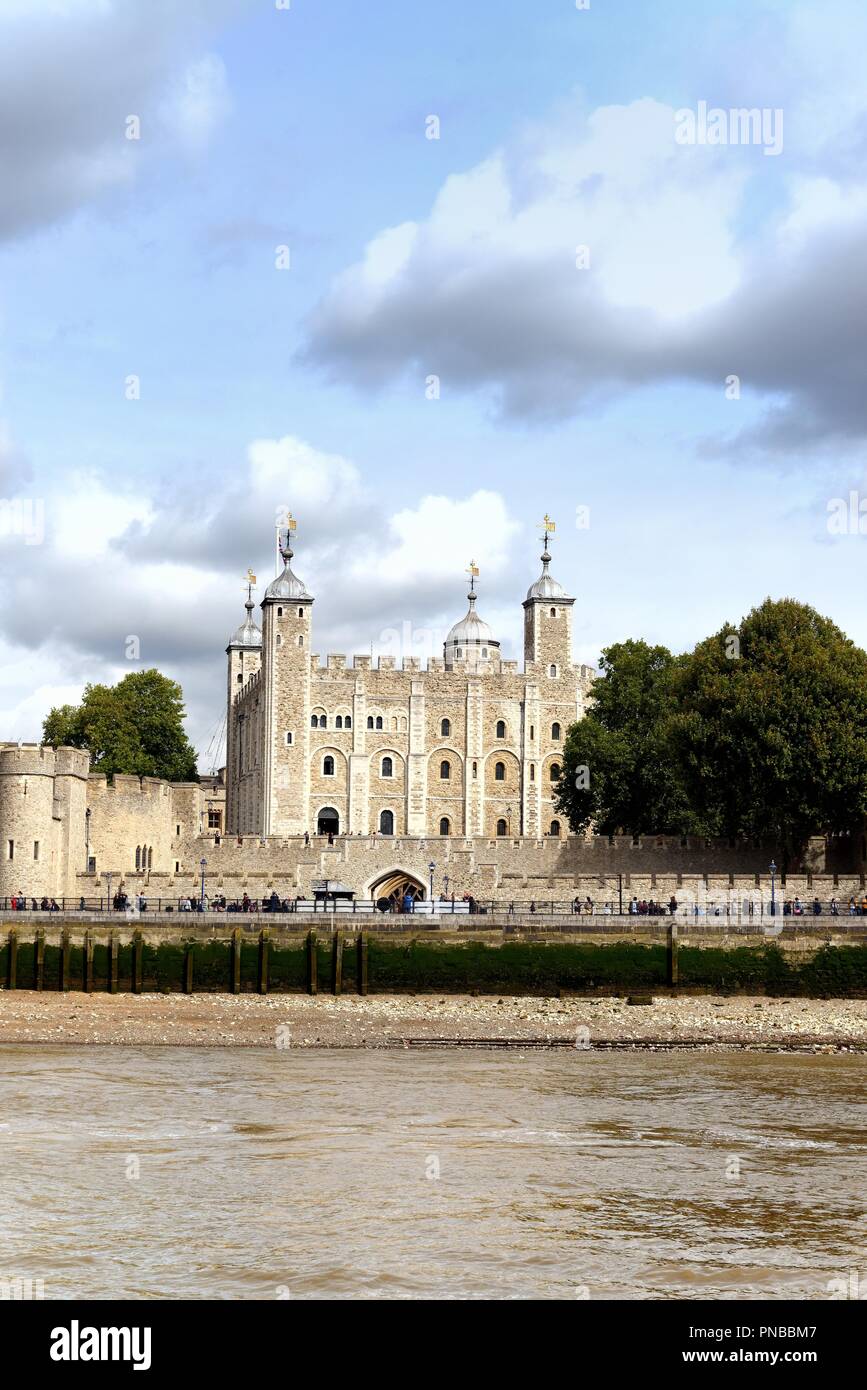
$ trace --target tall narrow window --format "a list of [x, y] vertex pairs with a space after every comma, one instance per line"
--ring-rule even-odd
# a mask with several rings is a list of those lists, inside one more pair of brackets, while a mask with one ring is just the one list
[[345, 716], [344, 721], [344, 729], [352, 729], [352, 720], [351, 716]]
[[392, 810], [383, 810], [380, 815], [379, 820], [379, 825], [380, 833], [391, 836], [394, 832], [394, 816]]
[[449, 780], [450, 776], [450, 763], [444, 759], [440, 765], [440, 778], [443, 780]]
[[501, 720], [496, 723], [496, 739], [506, 739], [506, 726], [504, 721]]
[[375, 723], [376, 730], [383, 730], [383, 719], [381, 715], [376, 718], [376, 725]]
[[381, 767], [381, 774], [383, 778], [391, 778], [393, 775], [393, 760], [389, 757], [383, 757]]
[[549, 668], [549, 677], [553, 679], [557, 677], [558, 672], [557, 667], [554, 663]]
[[559, 837], [560, 833], [560, 822], [557, 820], [552, 820], [550, 827], [550, 835], [554, 837]]
[[561, 770], [559, 764], [553, 763], [550, 768], [550, 781], [556, 781], [559, 779]]
[[7, 843], [8, 847], [7, 856], [10, 861], [14, 859], [14, 841], [10, 839]]
[[506, 820], [501, 818], [497, 820], [496, 827], [496, 833], [498, 837], [503, 837], [507, 835], [507, 824]]
[[367, 721], [367, 727], [370, 731], [374, 729], [374, 720], [372, 716], [368, 716]]
[[343, 719], [341, 715], [337, 715], [335, 721], [335, 726], [338, 730], [343, 728]]
[[135, 855], [135, 867], [136, 871], [140, 870], [141, 866], [141, 847], [137, 845]]
[[334, 776], [334, 758], [331, 756], [326, 756], [323, 761], [323, 775], [328, 776]]
[[440, 819], [439, 828], [439, 832], [441, 836], [448, 836], [450, 833], [450, 823], [448, 818], [444, 817]]
[[33, 857], [35, 861], [39, 860], [40, 841], [34, 841], [34, 848]]
[[450, 720], [446, 718], [441, 721], [441, 736], [448, 737], [451, 732], [451, 725]]
[[505, 765], [501, 762], [497, 762], [495, 766], [495, 780], [500, 781], [505, 781]]
[[561, 737], [561, 725], [556, 721], [552, 726], [551, 733], [552, 741], [559, 741]]

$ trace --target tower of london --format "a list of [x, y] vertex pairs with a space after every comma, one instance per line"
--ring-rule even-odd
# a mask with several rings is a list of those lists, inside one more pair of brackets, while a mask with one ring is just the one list
[[261, 630], [253, 618], [253, 602], [248, 591], [247, 616], [227, 646], [226, 826], [230, 834], [269, 836], [319, 835], [480, 837], [560, 836], [567, 829], [554, 804], [566, 729], [582, 716], [594, 671], [572, 660], [572, 614], [575, 601], [552, 574], [546, 524], [541, 572], [523, 599], [524, 669], [501, 655], [500, 642], [477, 610], [476, 568], [472, 563], [467, 613], [448, 632], [441, 657], [431, 658], [423, 670], [420, 659], [362, 655], [328, 654], [324, 666], [314, 648], [314, 597], [293, 569], [293, 530], [281, 532], [282, 573], [267, 586], [261, 605]]

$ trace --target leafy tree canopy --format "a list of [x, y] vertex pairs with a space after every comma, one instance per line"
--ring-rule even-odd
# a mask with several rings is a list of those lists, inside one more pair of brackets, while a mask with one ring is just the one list
[[52, 709], [43, 725], [43, 742], [56, 747], [66, 745], [90, 750], [92, 768], [111, 776], [117, 773], [159, 777], [174, 781], [198, 781], [195, 753], [183, 728], [184, 707], [181, 687], [154, 669], [129, 674], [115, 686], [87, 684], [80, 706], [66, 705]]
[[827, 619], [795, 600], [766, 601], [735, 626], [728, 624], [683, 657], [633, 640], [606, 649], [588, 715], [567, 732], [558, 804], [576, 831], [592, 823], [600, 833], [695, 833], [726, 836], [771, 837], [795, 854], [812, 834], [851, 832], [867, 816], [867, 655]]

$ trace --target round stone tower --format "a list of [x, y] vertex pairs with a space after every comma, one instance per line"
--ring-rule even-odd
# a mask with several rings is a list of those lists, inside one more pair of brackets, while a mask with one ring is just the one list
[[[85, 812], [89, 754], [82, 750], [21, 744], [0, 747], [0, 900], [21, 893], [38, 899], [45, 895], [58, 897], [73, 892], [68, 883], [78, 867], [84, 869]], [[81, 841], [80, 867], [74, 860], [75, 846]]]

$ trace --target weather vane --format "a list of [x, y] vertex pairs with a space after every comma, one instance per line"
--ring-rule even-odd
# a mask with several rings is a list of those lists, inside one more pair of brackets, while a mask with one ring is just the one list
[[256, 576], [249, 567], [242, 587], [247, 589], [248, 600], [252, 599], [252, 589], [256, 582]]
[[546, 512], [542, 523], [538, 523], [544, 534], [543, 538], [546, 551], [549, 535], [556, 531], [556, 524], [549, 516]]
[[276, 528], [278, 553], [289, 549], [293, 533], [296, 529], [297, 523], [288, 508], [283, 508], [277, 513], [285, 518], [282, 522], [278, 521]]
[[474, 587], [475, 579], [479, 574], [479, 569], [476, 565], [474, 560], [471, 560], [466, 572], [470, 574], [471, 578], [471, 592], [474, 592]]

